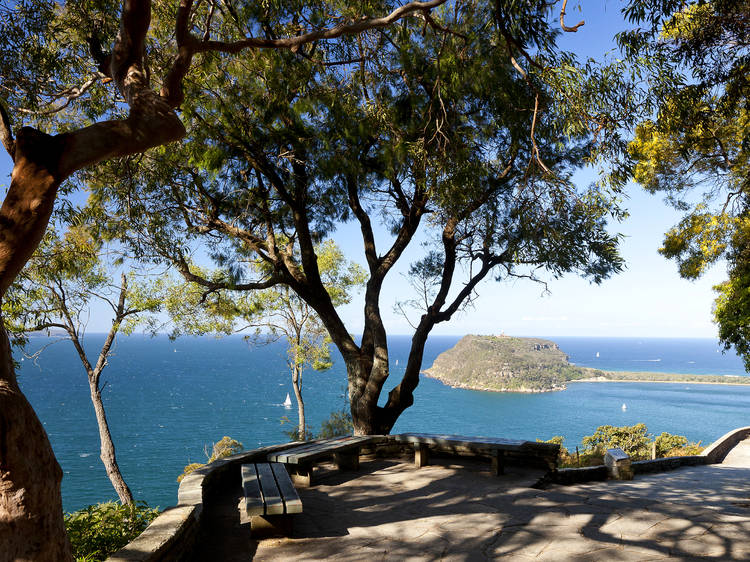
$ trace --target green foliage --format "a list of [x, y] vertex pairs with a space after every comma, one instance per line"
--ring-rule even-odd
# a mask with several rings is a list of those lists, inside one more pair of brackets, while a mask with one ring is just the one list
[[[222, 290], [208, 290], [205, 283], [188, 281], [171, 287], [165, 306], [175, 326], [173, 337], [182, 333], [201, 335], [206, 333], [230, 334], [236, 331], [253, 331], [245, 338], [253, 344], [261, 345], [283, 338], [287, 344], [287, 361], [293, 384], [301, 394], [301, 377], [308, 367], [318, 371], [328, 370], [333, 364], [330, 349], [331, 340], [325, 325], [312, 307], [286, 284], [280, 284], [264, 289], [256, 287], [234, 287]], [[332, 240], [327, 240], [314, 247], [318, 271], [327, 295], [334, 307], [350, 303], [354, 291], [364, 284], [365, 274], [360, 266], [346, 259], [343, 253]], [[191, 275], [211, 283], [219, 283], [231, 274], [227, 269], [208, 270], [186, 262]], [[310, 434], [306, 428], [303, 406], [298, 428], [286, 433], [293, 439], [305, 440]], [[268, 275], [267, 266], [260, 261], [250, 264], [257, 275]]]
[[[135, 263], [127, 264], [132, 267], [127, 276], [121, 276], [119, 283], [113, 279], [112, 271], [123, 264], [115, 262], [107, 248], [92, 233], [92, 229], [74, 219], [70, 225], [60, 224], [48, 230], [39, 246], [3, 299], [3, 319], [9, 332], [19, 335], [18, 343], [23, 344], [23, 333], [48, 329], [62, 329], [72, 337], [83, 339], [85, 323], [95, 302], [99, 302], [110, 306], [114, 315], [112, 331], [130, 334], [141, 323], [152, 321], [161, 308], [165, 283], [163, 278], [151, 280], [139, 275]], [[122, 310], [118, 308], [118, 296], [124, 297]]]
[[208, 459], [208, 463], [214, 462], [216, 460], [228, 457], [241, 452], [244, 448], [243, 444], [225, 435], [222, 439], [212, 445], [210, 456], [207, 452]]
[[634, 460], [645, 460], [651, 458], [653, 444], [656, 444], [656, 458], [671, 456], [696, 455], [700, 453], [702, 449], [700, 443], [689, 442], [686, 437], [663, 432], [652, 440], [645, 424], [639, 423], [632, 426], [622, 426], [618, 427], [609, 425], [599, 426], [593, 435], [584, 437], [582, 441], [583, 447], [579, 459], [567, 452], [561, 452], [561, 466], [590, 466], [602, 464], [606, 449], [620, 447]]
[[750, 384], [750, 377], [740, 376], [710, 375], [679, 374], [675, 373], [644, 372], [596, 371], [596, 376], [609, 381], [640, 381], [661, 382], [711, 384], [727, 384], [746, 385]]
[[641, 460], [650, 458], [650, 436], [647, 432], [646, 424], [639, 423], [632, 426], [623, 426], [619, 427], [609, 425], [599, 426], [593, 435], [584, 437], [582, 441], [584, 453], [603, 456], [607, 448], [620, 448], [634, 460]]
[[315, 438], [312, 428], [308, 425], [306, 425], [306, 430], [301, 436], [298, 425], [288, 430], [285, 430], [284, 433], [290, 441], [307, 441]]
[[[181, 113], [189, 134], [183, 144], [153, 151], [143, 157], [110, 162], [87, 174], [93, 202], [101, 209], [103, 229], [131, 245], [133, 251], [189, 269], [191, 250], [203, 243], [222, 278], [203, 277], [198, 303], [217, 298], [223, 289], [288, 287], [322, 318], [348, 365], [353, 393], [377, 385], [368, 395], [373, 410], [389, 372], [385, 361], [374, 360], [382, 345], [368, 342], [386, 337], [380, 298], [387, 276], [404, 269], [396, 262], [416, 256], [413, 272], [419, 296], [406, 302], [417, 305], [424, 332], [449, 319], [469, 303], [475, 287], [485, 278], [529, 277], [550, 279], [575, 272], [597, 283], [623, 269], [618, 236], [608, 228], [607, 220], [622, 218], [618, 194], [604, 185], [575, 186], [574, 172], [598, 161], [598, 148], [618, 133], [601, 111], [611, 100], [606, 79], [588, 88], [578, 87], [600, 79], [591, 69], [555, 46], [558, 32], [546, 1], [485, 3], [473, 0], [431, 10], [434, 26], [414, 17], [360, 37], [345, 36], [297, 51], [264, 49], [239, 57], [210, 54], [195, 58]], [[376, 14], [399, 3], [377, 2], [292, 4], [239, 2], [234, 6], [249, 29], [220, 25], [226, 13], [206, 15], [207, 6], [196, 4], [195, 21], [212, 21], [211, 38], [235, 41], [262, 28], [264, 34], [281, 37], [334, 20]], [[355, 220], [362, 236], [367, 282], [363, 354], [376, 372], [357, 371], [355, 343], [336, 308], [340, 303], [336, 288], [350, 281], [326, 281], [319, 244], [336, 236], [337, 227]], [[155, 67], [172, 59], [159, 49], [174, 32], [168, 9], [158, 7], [153, 30]], [[410, 249], [425, 241], [427, 261]], [[404, 376], [418, 379], [418, 366], [413, 362]], [[415, 338], [415, 353], [421, 353], [425, 338]]]
[[205, 466], [205, 463], [191, 463], [186, 465], [183, 471], [177, 478], [177, 482], [181, 482], [185, 477], [196, 470]]
[[724, 0], [654, 3], [643, 0], [631, 0], [625, 12], [639, 26], [619, 37], [621, 45], [646, 84], [641, 96], [645, 103], [640, 115], [653, 115], [638, 124], [627, 152], [626, 165], [636, 181], [652, 192], [661, 192], [685, 217], [667, 232], [661, 252], [665, 257], [675, 260], [683, 277], [693, 279], [704, 273], [707, 268], [726, 259], [729, 280], [717, 286], [714, 320], [719, 324], [719, 337], [727, 348], [734, 346], [750, 368], [750, 310], [747, 241], [750, 186], [750, 86], [748, 68], [750, 49], [747, 30], [750, 0]]
[[677, 449], [681, 449], [688, 444], [688, 440], [685, 436], [673, 435], [663, 431], [661, 434], [657, 436], [654, 440], [656, 444], [656, 457], [662, 457], [669, 456], [670, 451]]
[[71, 543], [73, 555], [78, 560], [89, 562], [104, 560], [110, 555], [124, 546], [138, 536], [159, 513], [158, 509], [149, 507], [141, 501], [127, 506], [113, 501], [89, 506], [84, 509], [65, 515], [65, 526]]
[[219, 459], [225, 458], [238, 453], [244, 449], [243, 444], [227, 436], [225, 436], [217, 442], [213, 443], [209, 452], [208, 447], [204, 447], [204, 453], [207, 458], [207, 463], [191, 463], [185, 467], [182, 473], [176, 478], [179, 483], [189, 474], [198, 469]]
[[320, 431], [317, 436], [317, 438], [330, 438], [342, 436], [352, 435], [354, 429], [351, 415], [349, 411], [345, 410], [341, 410], [332, 412], [328, 419], [322, 422]]

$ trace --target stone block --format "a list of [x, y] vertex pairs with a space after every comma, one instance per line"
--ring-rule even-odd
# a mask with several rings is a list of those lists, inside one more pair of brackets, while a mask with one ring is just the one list
[[620, 448], [613, 448], [606, 451], [604, 458], [604, 462], [607, 469], [608, 475], [611, 479], [622, 480], [633, 480], [633, 470], [630, 457]]

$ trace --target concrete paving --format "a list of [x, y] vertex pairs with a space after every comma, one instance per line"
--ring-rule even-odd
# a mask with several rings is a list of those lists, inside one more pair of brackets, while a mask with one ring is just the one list
[[506, 474], [496, 478], [489, 473], [489, 464], [475, 459], [435, 459], [436, 464], [416, 470], [408, 460], [375, 460], [362, 462], [360, 472], [338, 472], [329, 467], [315, 487], [300, 490], [305, 512], [296, 517], [294, 537], [254, 541], [237, 523], [236, 498], [228, 491], [224, 524], [218, 518], [215, 539], [202, 541], [194, 560], [422, 560], [471, 560], [632, 561], [674, 559], [750, 560], [750, 439], [736, 447], [722, 465], [683, 468], [669, 472], [640, 476], [630, 482], [608, 481], [542, 490], [531, 488], [542, 473], [510, 466]]

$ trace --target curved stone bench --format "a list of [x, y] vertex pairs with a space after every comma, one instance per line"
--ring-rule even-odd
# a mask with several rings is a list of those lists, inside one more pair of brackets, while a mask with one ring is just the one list
[[215, 461], [188, 474], [181, 482], [178, 491], [178, 501], [176, 506], [166, 509], [135, 539], [107, 559], [110, 562], [157, 562], [183, 559], [184, 555], [192, 550], [199, 530], [205, 495], [229, 472], [236, 471], [238, 486], [240, 481], [240, 465], [256, 461], [264, 461], [267, 454], [289, 447], [290, 442], [244, 452]]

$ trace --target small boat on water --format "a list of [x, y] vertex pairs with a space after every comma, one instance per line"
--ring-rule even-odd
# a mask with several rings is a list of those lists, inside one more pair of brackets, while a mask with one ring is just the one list
[[624, 402], [621, 407], [622, 411], [626, 411], [627, 410], [627, 406]]
[[283, 404], [285, 408], [291, 408], [292, 403], [291, 400], [289, 393], [287, 393], [286, 398]]
[[600, 357], [600, 353], [598, 351], [596, 354], [597, 359], [598, 358]]

